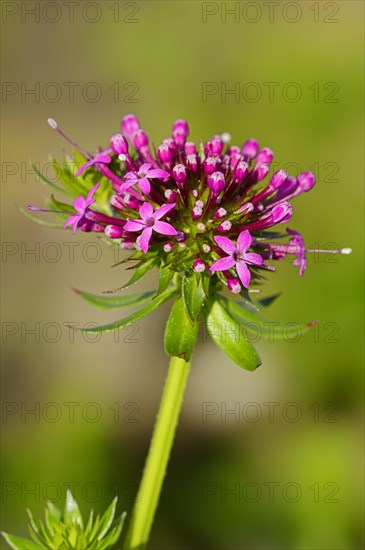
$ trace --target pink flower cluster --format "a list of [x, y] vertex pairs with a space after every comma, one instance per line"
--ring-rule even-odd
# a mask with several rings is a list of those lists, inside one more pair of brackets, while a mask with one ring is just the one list
[[[230, 144], [230, 135], [218, 133], [205, 143], [196, 144], [187, 140], [189, 133], [188, 123], [180, 118], [173, 124], [172, 135], [157, 146], [151, 145], [147, 135], [134, 115], [127, 115], [122, 119], [121, 132], [110, 137], [110, 148], [99, 151], [93, 156], [86, 153], [64, 135], [54, 120], [49, 121], [50, 125], [78, 149], [86, 160], [75, 175], [85, 177], [88, 169], [95, 170], [109, 182], [112, 192], [110, 203], [112, 216], [101, 213], [94, 195], [100, 183], [93, 186], [86, 197], [78, 196], [74, 202], [75, 213], [68, 218], [64, 227], [72, 226], [72, 230], [103, 232], [111, 239], [118, 240], [122, 248], [140, 250], [147, 256], [158, 252], [164, 265], [177, 266], [180, 262], [199, 273], [217, 277], [234, 293], [239, 293], [243, 287], [248, 288], [252, 278], [260, 279], [260, 271], [276, 269], [268, 261], [282, 259], [289, 255], [295, 255], [294, 265], [299, 266], [301, 276], [306, 268], [306, 250], [303, 239], [297, 232], [288, 229], [289, 244], [281, 244], [276, 241], [284, 236], [271, 230], [274, 226], [288, 222], [292, 216], [291, 199], [311, 189], [316, 182], [312, 172], [305, 172], [294, 178], [282, 170], [269, 174], [274, 153], [267, 147], [261, 148], [255, 139], [248, 139], [241, 147]], [[343, 249], [335, 252], [349, 253], [351, 249]]]

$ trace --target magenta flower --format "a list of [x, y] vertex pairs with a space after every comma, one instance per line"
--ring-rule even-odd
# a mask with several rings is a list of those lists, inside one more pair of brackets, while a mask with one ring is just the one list
[[[93, 159], [60, 129], [52, 119], [49, 124], [88, 160], [79, 168], [78, 174], [93, 164], [105, 179], [105, 194], [100, 194], [100, 208], [91, 210], [93, 188], [85, 198], [78, 197], [75, 202], [76, 213], [70, 215], [67, 208], [65, 212], [69, 217], [64, 227], [72, 226], [73, 230], [103, 232], [124, 250], [133, 248], [138, 258], [149, 261], [150, 241], [154, 245], [151, 255], [160, 252], [161, 264], [181, 275], [181, 268], [195, 273], [213, 293], [223, 285], [233, 294], [244, 293], [256, 271], [255, 267], [266, 270], [275, 269], [269, 262], [284, 260], [289, 254], [294, 256], [293, 262], [302, 276], [306, 268], [306, 255], [310, 252], [329, 252], [320, 250], [307, 250], [300, 234], [290, 230], [285, 242], [283, 231], [274, 227], [289, 222], [293, 214], [292, 200], [312, 188], [316, 177], [310, 172], [304, 172], [295, 177], [282, 170], [275, 170], [267, 184], [262, 183], [270, 172], [274, 154], [268, 147], [261, 148], [256, 139], [245, 140], [242, 146], [231, 144], [229, 134], [213, 135], [209, 141], [196, 144], [186, 140], [189, 133], [188, 123], [181, 119], [175, 121], [170, 135], [150, 150], [148, 136], [134, 115], [127, 115], [122, 122], [122, 134], [114, 134], [110, 141], [110, 148], [100, 151]], [[348, 254], [350, 249], [339, 249], [332, 253]], [[168, 221], [159, 221], [168, 212]]]
[[236, 246], [229, 238], [225, 237], [215, 236], [214, 239], [221, 249], [229, 255], [214, 262], [210, 269], [212, 271], [226, 271], [234, 267], [235, 267], [239, 278], [245, 288], [248, 288], [251, 278], [251, 273], [246, 264], [262, 266], [264, 262], [262, 256], [256, 253], [247, 252], [252, 242], [252, 237], [248, 230], [244, 230], [239, 233]]
[[97, 164], [106, 164], [110, 163], [112, 159], [109, 154], [113, 150], [109, 148], [95, 155], [96, 156], [79, 167], [76, 173], [77, 177], [81, 175], [86, 169]]
[[124, 179], [128, 181], [126, 181], [122, 184], [118, 193], [122, 193], [129, 189], [132, 185], [138, 184], [139, 188], [146, 194], [149, 194], [151, 189], [149, 179], [164, 179], [169, 178], [170, 174], [164, 170], [160, 169], [151, 169], [151, 164], [145, 163], [139, 168], [138, 172], [131, 171], [125, 174]]
[[160, 220], [166, 213], [173, 209], [176, 205], [175, 203], [171, 204], [165, 204], [154, 211], [152, 205], [145, 201], [139, 209], [139, 213], [142, 219], [136, 220], [129, 220], [124, 226], [124, 230], [132, 232], [143, 230], [139, 239], [139, 244], [143, 252], [147, 253], [150, 240], [152, 235], [152, 231], [155, 231], [160, 234], [172, 236], [177, 235], [178, 231], [169, 223], [161, 221]]
[[64, 229], [71, 225], [72, 225], [72, 233], [75, 234], [80, 223], [84, 220], [86, 211], [91, 204], [95, 203], [96, 198], [93, 198], [93, 194], [100, 184], [98, 183], [93, 187], [91, 188], [86, 198], [86, 199], [82, 196], [77, 197], [74, 202], [74, 207], [78, 214], [72, 214], [67, 220], [64, 225]]

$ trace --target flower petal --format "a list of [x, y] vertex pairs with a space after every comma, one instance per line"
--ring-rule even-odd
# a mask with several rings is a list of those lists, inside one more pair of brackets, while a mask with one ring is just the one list
[[90, 160], [79, 167], [75, 175], [77, 177], [81, 175], [89, 166], [93, 165], [94, 161], [92, 160]]
[[155, 211], [153, 216], [155, 220], [159, 220], [162, 217], [168, 212], [173, 209], [176, 205], [176, 203], [173, 203], [169, 204], [165, 204], [160, 207]]
[[96, 164], [97, 162], [104, 163], [110, 163], [112, 159], [111, 158], [109, 155], [103, 153], [99, 153], [99, 154], [95, 156], [94, 161]]
[[248, 288], [251, 278], [251, 274], [249, 269], [245, 263], [246, 262], [242, 261], [236, 264], [236, 270], [239, 277], [241, 281], [243, 286], [246, 288]]
[[98, 183], [91, 188], [87, 196], [86, 200], [87, 206], [94, 203], [96, 199], [92, 197], [97, 188], [99, 187], [100, 183], [99, 181]]
[[139, 231], [145, 228], [146, 226], [143, 222], [142, 220], [129, 220], [131, 221], [127, 221], [123, 228], [127, 231], [136, 232], [134, 231]]
[[130, 171], [125, 174], [123, 179], [127, 179], [128, 180], [133, 179], [137, 182], [139, 178], [138, 177], [138, 176], [135, 172], [131, 171]]
[[235, 266], [235, 261], [233, 257], [231, 256], [227, 256], [222, 258], [221, 258], [212, 264], [209, 269], [212, 271], [225, 271]]
[[151, 164], [149, 163], [145, 163], [141, 165], [138, 172], [139, 175], [143, 174], [144, 175], [148, 172], [151, 167]]
[[221, 236], [214, 236], [214, 239], [220, 248], [226, 253], [230, 255], [234, 255], [233, 254], [236, 250], [236, 245], [229, 238]]
[[143, 231], [139, 239], [139, 243], [143, 252], [147, 254], [149, 242], [151, 238], [152, 232], [152, 227], [146, 227]]
[[140, 187], [141, 191], [145, 193], [145, 194], [149, 194], [151, 190], [150, 182], [146, 176], [138, 181], [139, 189]]
[[237, 242], [237, 247], [241, 253], [244, 253], [250, 246], [252, 242], [252, 237], [248, 230], [243, 230], [238, 237]]
[[135, 182], [133, 181], [129, 181], [122, 183], [118, 191], [119, 196], [120, 195], [126, 191], [131, 187], [133, 186]]
[[84, 197], [82, 196], [78, 196], [74, 201], [74, 207], [79, 213], [83, 213], [87, 205]]
[[245, 262], [255, 265], [259, 265], [260, 266], [264, 264], [264, 261], [261, 255], [256, 253], [246, 253], [245, 252], [244, 257]]
[[153, 230], [161, 234], [166, 235], [177, 235], [178, 231], [169, 223], [161, 221], [156, 221], [154, 225], [153, 226]]
[[148, 202], [144, 202], [139, 209], [139, 213], [142, 219], [143, 220], [147, 220], [153, 216], [153, 209], [152, 205]]
[[78, 223], [81, 221], [82, 216], [75, 214], [68, 218], [63, 227], [65, 230], [68, 226], [72, 225], [72, 233], [76, 235]]
[[170, 175], [167, 171], [160, 169], [152, 169], [148, 171], [147, 176], [149, 178], [159, 178], [164, 179], [169, 177]]

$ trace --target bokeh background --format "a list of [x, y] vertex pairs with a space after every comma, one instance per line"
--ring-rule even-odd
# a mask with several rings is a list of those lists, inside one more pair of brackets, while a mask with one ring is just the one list
[[[41, 516], [47, 497], [62, 506], [67, 486], [71, 487], [85, 514], [93, 506], [101, 512], [115, 494], [119, 495], [118, 511], [131, 509], [142, 469], [167, 367], [162, 340], [168, 305], [116, 337], [106, 334], [94, 343], [70, 332], [65, 323], [101, 322], [118, 318], [119, 312], [103, 313], [81, 302], [71, 291], [72, 286], [97, 293], [123, 284], [128, 275], [123, 266], [111, 269], [116, 253], [92, 236], [66, 233], [36, 225], [19, 213], [18, 206], [41, 204], [48, 192], [29, 170], [30, 158], [49, 176], [48, 153], [60, 158], [70, 148], [45, 124], [49, 115], [90, 152], [119, 130], [121, 116], [134, 111], [155, 143], [168, 136], [175, 118], [188, 118], [192, 139], [208, 138], [214, 133], [230, 131], [234, 144], [253, 136], [276, 152], [275, 160], [295, 173], [297, 168], [317, 170], [318, 185], [294, 203], [295, 214], [290, 226], [304, 234], [308, 246], [324, 248], [352, 246], [352, 256], [312, 256], [303, 279], [287, 261], [268, 279], [264, 293], [283, 292], [266, 313], [269, 318], [284, 321], [320, 321], [319, 329], [293, 342], [257, 342], [264, 364], [254, 373], [242, 371], [201, 335], [195, 356], [177, 436], [149, 548], [155, 550], [357, 550], [362, 548], [363, 489], [362, 249], [363, 221], [363, 2], [244, 2], [154, 1], [104, 2], [2, 2], [2, 281], [3, 366], [2, 371], [2, 529], [25, 535], [27, 506]], [[154, 288], [157, 276], [151, 274], [139, 288]], [[208, 81], [212, 95], [202, 94]], [[223, 93], [234, 88], [238, 96]]]

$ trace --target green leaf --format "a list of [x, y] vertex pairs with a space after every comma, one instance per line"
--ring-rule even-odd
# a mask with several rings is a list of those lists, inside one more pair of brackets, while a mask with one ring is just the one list
[[164, 268], [160, 269], [159, 284], [157, 292], [157, 294], [160, 294], [165, 291], [168, 287], [172, 280], [174, 275], [174, 271], [168, 267], [162, 267]]
[[102, 550], [113, 547], [118, 540], [121, 534], [126, 516], [126, 511], [112, 524], [111, 530], [99, 544], [99, 549]]
[[227, 309], [236, 320], [244, 324], [247, 332], [255, 336], [255, 339], [262, 336], [262, 337], [271, 340], [286, 340], [293, 341], [314, 327], [318, 322], [304, 323], [294, 323], [296, 322], [283, 323], [276, 321], [271, 321], [263, 318], [255, 312], [249, 311], [244, 302], [240, 302], [230, 299], [223, 298], [223, 300]]
[[206, 298], [204, 290], [202, 285], [201, 276], [198, 281], [198, 275], [194, 272], [186, 272], [183, 277], [182, 284], [182, 296], [185, 308], [188, 315], [192, 323], [196, 321], [200, 313], [202, 307]]
[[176, 287], [168, 290], [151, 301], [144, 307], [125, 318], [115, 322], [101, 326], [91, 328], [81, 329], [82, 332], [91, 334], [92, 333], [101, 333], [112, 332], [124, 328], [145, 316], [156, 309], [162, 304], [172, 298], [178, 291]]
[[55, 173], [58, 180], [73, 196], [81, 195], [85, 194], [86, 187], [81, 184], [81, 178], [75, 178], [71, 172], [70, 173], [69, 167], [61, 166], [56, 159], [51, 157], [50, 161]]
[[126, 289], [133, 285], [142, 279], [146, 275], [148, 271], [152, 269], [156, 261], [155, 257], [148, 259], [136, 267], [134, 268], [134, 272], [130, 280], [124, 285], [119, 288], [112, 291], [107, 291], [104, 293], [113, 293], [122, 290]]
[[32, 221], [40, 225], [55, 228], [62, 229], [64, 224], [60, 224], [52, 222], [48, 222], [31, 214], [26, 210], [21, 207], [18, 207], [19, 211], [26, 217]]
[[170, 356], [182, 357], [186, 361], [190, 361], [197, 337], [199, 325], [197, 320], [193, 325], [187, 313], [182, 299], [180, 296], [175, 302], [172, 308], [166, 327], [164, 340], [166, 353]]
[[76, 289], [74, 289], [77, 294], [86, 301], [97, 307], [104, 309], [119, 308], [135, 306], [144, 304], [150, 301], [152, 296], [156, 293], [152, 291], [119, 296], [100, 296], [89, 293]]
[[46, 547], [25, 538], [19, 537], [2, 532], [3, 537], [10, 547], [14, 550], [34, 550], [45, 549]]
[[67, 213], [76, 213], [75, 209], [72, 205], [59, 201], [55, 198], [53, 194], [52, 194], [50, 199], [49, 202], [50, 207], [61, 211]]
[[109, 529], [113, 522], [118, 498], [116, 496], [106, 511], [101, 518], [97, 528], [95, 531], [93, 530], [90, 536], [90, 540], [96, 537], [99, 542], [103, 538]]
[[66, 495], [66, 500], [64, 514], [64, 521], [65, 525], [70, 526], [71, 524], [78, 525], [83, 529], [83, 522], [79, 507], [72, 494], [70, 490], [67, 490]]
[[33, 170], [40, 179], [40, 181], [50, 187], [56, 191], [61, 193], [70, 195], [70, 193], [65, 189], [57, 185], [53, 182], [51, 181], [42, 174], [37, 167], [37, 166], [34, 162], [32, 165]]
[[260, 358], [255, 349], [241, 332], [239, 324], [230, 314], [223, 305], [223, 300], [217, 299], [209, 301], [204, 310], [206, 321], [207, 329], [214, 342], [240, 367], [251, 371], [256, 369], [261, 363]]

